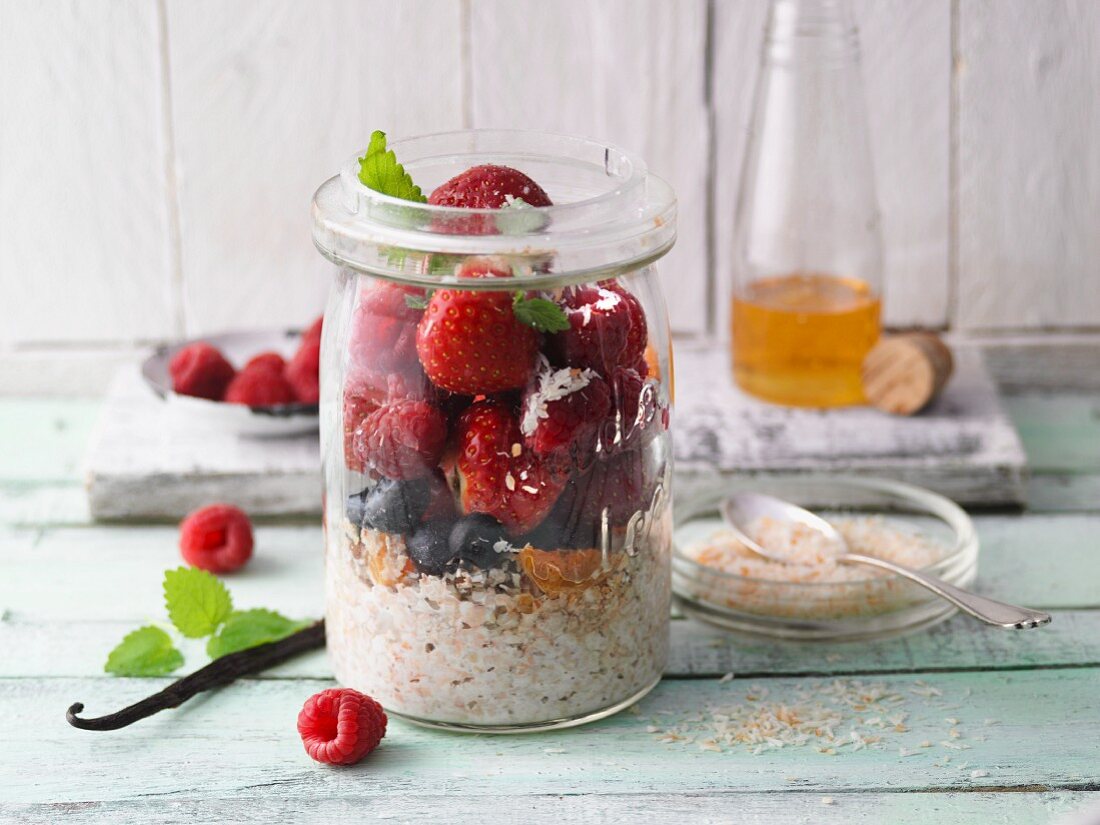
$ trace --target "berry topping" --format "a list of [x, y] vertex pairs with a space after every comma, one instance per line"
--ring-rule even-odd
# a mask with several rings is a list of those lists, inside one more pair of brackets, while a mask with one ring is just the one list
[[317, 403], [319, 399], [319, 362], [320, 344], [315, 341], [304, 341], [287, 365], [284, 374], [288, 382], [294, 390], [297, 401], [304, 403]]
[[251, 522], [246, 514], [237, 507], [226, 504], [214, 504], [199, 509], [188, 515], [180, 524], [179, 544], [182, 557], [187, 564], [212, 573], [226, 573], [239, 569], [251, 558], [254, 544]]
[[347, 517], [355, 525], [389, 533], [410, 533], [426, 518], [445, 518], [454, 513], [454, 504], [450, 491], [440, 473], [436, 474], [407, 481], [383, 479], [373, 486], [349, 497], [347, 505]]
[[406, 539], [406, 550], [416, 567], [421, 573], [429, 575], [441, 575], [453, 567], [455, 560], [449, 545], [449, 536], [451, 529], [451, 521], [433, 521], [424, 524]]
[[309, 698], [298, 715], [297, 728], [309, 757], [319, 762], [338, 765], [352, 765], [376, 748], [386, 732], [387, 718], [381, 706], [372, 698], [352, 689], [331, 688], [322, 691]]
[[603, 282], [599, 285], [576, 287], [566, 291], [561, 302], [571, 328], [554, 336], [550, 343], [553, 359], [557, 364], [593, 369], [608, 377], [619, 366], [633, 368], [644, 362], [644, 354], [647, 341], [647, 328], [644, 311], [636, 298], [613, 282]]
[[519, 553], [519, 563], [524, 572], [547, 595], [580, 591], [590, 586], [598, 581], [603, 568], [601, 550], [592, 548], [576, 550], [543, 550], [528, 545]]
[[480, 512], [495, 516], [512, 534], [521, 534], [534, 528], [553, 506], [562, 489], [564, 479], [553, 461], [542, 459], [524, 445], [517, 418], [508, 407], [496, 401], [482, 401], [472, 404], [460, 417], [456, 426], [458, 445], [457, 467], [462, 510], [467, 513]]
[[423, 311], [409, 304], [423, 298], [423, 290], [381, 282], [377, 282], [364, 289], [352, 316], [348, 347], [350, 371], [354, 373], [371, 373], [383, 375], [393, 372], [409, 375], [420, 370], [416, 349], [417, 327]]
[[[523, 387], [532, 373], [539, 344], [539, 337], [536, 329], [518, 319], [513, 306], [524, 298], [505, 291], [478, 291], [447, 288], [435, 290], [419, 323], [416, 346], [424, 371], [436, 386], [456, 393], [468, 395], [485, 395]], [[469, 260], [460, 275], [464, 277], [501, 277], [502, 273], [487, 266], [482, 270], [471, 269]]]
[[254, 356], [248, 360], [242, 371], [258, 369], [266, 369], [281, 373], [284, 369], [286, 364], [284, 359], [278, 352], [264, 352]]
[[607, 384], [594, 370], [569, 367], [553, 369], [544, 357], [540, 356], [540, 369], [535, 379], [528, 387], [522, 399], [520, 427], [527, 445], [539, 456], [562, 455], [572, 450], [579, 454], [592, 452], [601, 424], [611, 412], [611, 395]]
[[282, 371], [273, 367], [270, 361], [259, 361], [244, 369], [235, 376], [228, 386], [223, 400], [229, 403], [243, 404], [256, 407], [269, 406], [293, 403], [296, 399], [295, 392], [284, 376]]
[[498, 209], [515, 200], [521, 200], [530, 206], [540, 207], [551, 206], [552, 202], [544, 190], [527, 175], [510, 167], [495, 165], [480, 165], [471, 168], [443, 183], [433, 191], [428, 200], [431, 205], [467, 208]]
[[449, 535], [449, 547], [452, 557], [464, 563], [487, 570], [500, 566], [502, 551], [507, 543], [507, 536], [504, 526], [494, 517], [481, 513], [473, 513], [455, 523]]
[[441, 458], [447, 437], [447, 418], [441, 410], [428, 402], [407, 399], [388, 403], [367, 415], [355, 433], [353, 447], [358, 458], [365, 467], [392, 479], [409, 479], [429, 475]]
[[175, 393], [214, 400], [220, 400], [235, 373], [234, 368], [218, 349], [204, 342], [197, 342], [181, 348], [170, 360], [168, 367]]

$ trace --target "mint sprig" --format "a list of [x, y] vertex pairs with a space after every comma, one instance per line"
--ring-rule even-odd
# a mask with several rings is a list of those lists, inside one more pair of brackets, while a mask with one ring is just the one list
[[372, 133], [366, 154], [359, 159], [360, 166], [359, 179], [365, 186], [383, 194], [409, 201], [424, 203], [428, 200], [401, 164], [397, 162], [395, 153], [387, 148], [385, 133], [377, 130]]
[[[311, 625], [311, 621], [292, 620], [277, 612], [260, 608], [234, 611], [231, 596], [222, 582], [210, 573], [196, 568], [182, 567], [165, 571], [163, 585], [166, 608], [172, 625], [186, 638], [208, 638], [206, 649], [212, 659], [269, 642], [279, 641]], [[147, 625], [129, 633], [110, 653], [104, 668], [106, 672], [124, 676], [163, 676], [183, 665], [185, 659], [166, 631], [154, 625]]]
[[148, 625], [131, 632], [110, 652], [104, 667], [105, 672], [121, 676], [136, 677], [148, 677], [165, 675], [180, 667], [184, 661], [182, 654], [174, 645], [169, 634], [159, 627]]
[[551, 333], [560, 332], [570, 329], [570, 324], [564, 312], [560, 306], [551, 300], [539, 297], [529, 298], [522, 292], [517, 292], [513, 302], [513, 311], [517, 320], [542, 332]]

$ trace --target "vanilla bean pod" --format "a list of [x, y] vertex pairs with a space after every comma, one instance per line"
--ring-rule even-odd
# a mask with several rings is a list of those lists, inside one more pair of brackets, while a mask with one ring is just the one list
[[93, 718], [82, 718], [77, 715], [85, 709], [82, 703], [74, 703], [66, 713], [66, 719], [73, 726], [85, 730], [106, 731], [120, 729], [163, 710], [177, 707], [196, 694], [229, 684], [242, 677], [261, 672], [302, 653], [323, 647], [325, 643], [325, 621], [321, 620], [279, 641], [263, 644], [223, 656], [191, 674], [174, 682], [161, 691], [115, 713]]

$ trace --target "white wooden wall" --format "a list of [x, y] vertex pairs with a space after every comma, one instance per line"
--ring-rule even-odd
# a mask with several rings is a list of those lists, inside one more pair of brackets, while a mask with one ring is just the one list
[[[308, 202], [314, 187], [378, 127], [396, 135], [468, 127], [506, 126], [584, 133], [635, 148], [674, 183], [681, 200], [680, 241], [664, 267], [675, 329], [684, 336], [725, 335], [732, 216], [767, 0], [142, 0], [0, 0], [0, 391], [51, 390], [62, 377], [78, 390], [99, 388], [112, 367], [144, 343], [227, 328], [294, 325], [320, 310], [329, 270], [308, 241]], [[1100, 327], [1100, 0], [853, 0], [861, 31], [874, 156], [887, 245], [887, 313], [890, 324], [952, 327], [967, 332]]]

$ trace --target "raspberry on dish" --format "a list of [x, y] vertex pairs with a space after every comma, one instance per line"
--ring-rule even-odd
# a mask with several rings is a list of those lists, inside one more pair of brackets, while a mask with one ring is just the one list
[[320, 346], [318, 342], [305, 340], [287, 365], [284, 374], [287, 381], [293, 389], [298, 401], [304, 403], [317, 403], [319, 399], [319, 358]]
[[284, 369], [286, 365], [285, 359], [278, 352], [263, 352], [254, 356], [247, 361], [242, 371], [261, 368], [276, 371], [281, 373]]
[[431, 474], [442, 456], [447, 438], [447, 418], [441, 410], [428, 402], [407, 399], [386, 404], [370, 414], [363, 420], [354, 437], [354, 450], [362, 465], [392, 479], [411, 479]]
[[180, 524], [179, 546], [184, 561], [190, 565], [212, 573], [225, 573], [240, 569], [251, 557], [254, 545], [252, 526], [249, 518], [244, 512], [235, 506], [220, 503], [206, 506], [192, 512]]
[[306, 700], [297, 718], [297, 728], [306, 751], [311, 758], [321, 763], [337, 765], [350, 765], [359, 761], [378, 746], [386, 731], [387, 717], [380, 704], [370, 697], [355, 690], [347, 688], [330, 688], [316, 694]]
[[544, 357], [540, 356], [540, 369], [533, 382], [529, 385], [522, 398], [520, 427], [527, 445], [538, 455], [544, 457], [556, 454], [566, 455], [570, 452], [589, 453], [593, 451], [600, 426], [611, 412], [611, 394], [607, 383], [593, 370], [568, 367], [557, 369], [552, 368]]
[[297, 399], [294, 390], [287, 381], [282, 372], [266, 362], [260, 362], [239, 372], [228, 385], [223, 400], [228, 403], [242, 404], [255, 407], [272, 406], [292, 403]]
[[176, 393], [213, 400], [220, 400], [235, 374], [234, 368], [218, 349], [204, 342], [197, 342], [181, 348], [170, 360], [169, 368], [173, 389]]

